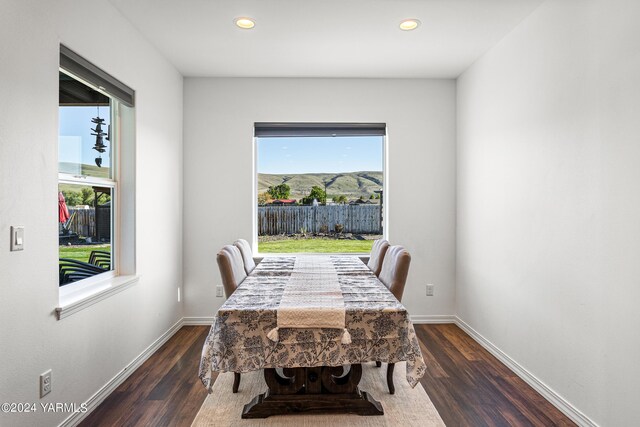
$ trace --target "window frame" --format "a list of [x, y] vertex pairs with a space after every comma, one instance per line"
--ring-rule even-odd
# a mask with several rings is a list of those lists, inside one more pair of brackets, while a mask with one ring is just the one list
[[258, 190], [258, 142], [259, 138], [278, 137], [306, 137], [329, 136], [335, 137], [364, 136], [382, 136], [382, 172], [383, 176], [382, 195], [383, 199], [382, 208], [382, 238], [389, 240], [389, 208], [388, 197], [389, 169], [388, 156], [389, 136], [387, 123], [361, 122], [345, 123], [339, 122], [256, 122], [253, 125], [252, 150], [253, 159], [252, 220], [252, 238], [251, 242], [252, 250], [256, 257], [260, 258], [268, 256], [289, 256], [314, 254], [349, 255], [361, 257], [370, 255], [367, 253], [340, 253], [336, 252], [316, 253], [305, 252], [299, 253], [259, 253], [258, 218], [258, 206], [257, 202]]
[[119, 190], [119, 164], [118, 148], [120, 135], [119, 134], [119, 100], [65, 69], [60, 67], [59, 71], [89, 87], [94, 90], [103, 94], [111, 99], [109, 108], [110, 116], [109, 124], [111, 129], [110, 142], [110, 178], [105, 178], [83, 175], [72, 174], [58, 171], [58, 184], [68, 184], [105, 187], [111, 189], [111, 234], [110, 238], [111, 252], [111, 270], [74, 282], [60, 286], [60, 295], [64, 296], [90, 285], [118, 276], [119, 268], [118, 248], [119, 244], [119, 237], [117, 232], [119, 224], [119, 204], [118, 200]]
[[[58, 321], [138, 282], [139, 278], [136, 274], [135, 259], [135, 131], [135, 92], [130, 88], [64, 46], [60, 44], [60, 62], [59, 71], [110, 98], [110, 177], [106, 178], [72, 174], [58, 171], [58, 184], [70, 184], [107, 187], [111, 189], [111, 270], [103, 273], [58, 287], [59, 291], [59, 306], [55, 309]], [[122, 146], [124, 141], [128, 148]], [[128, 212], [121, 211], [126, 207]]]

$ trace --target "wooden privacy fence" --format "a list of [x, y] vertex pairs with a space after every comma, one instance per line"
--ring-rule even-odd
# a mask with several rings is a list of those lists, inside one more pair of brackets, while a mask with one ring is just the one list
[[94, 208], [85, 209], [83, 208], [68, 208], [69, 212], [72, 218], [68, 226], [71, 232], [84, 237], [91, 237], [101, 239], [110, 240], [111, 223], [110, 206], [98, 206], [98, 222], [96, 222], [96, 213]]
[[330, 205], [326, 206], [258, 206], [258, 235], [294, 234], [302, 231], [313, 233], [321, 232], [325, 225], [328, 231], [334, 231], [337, 224], [343, 225], [343, 232], [348, 233], [371, 234], [382, 234], [381, 211], [381, 205]]
[[86, 236], [91, 237], [95, 235], [95, 209], [91, 208], [90, 209], [76, 208], [69, 208], [69, 214], [73, 217], [68, 225], [70, 231], [80, 236]]

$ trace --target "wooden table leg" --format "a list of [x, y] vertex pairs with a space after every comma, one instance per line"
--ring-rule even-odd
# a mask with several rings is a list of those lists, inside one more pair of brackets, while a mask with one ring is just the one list
[[395, 393], [395, 387], [393, 381], [393, 374], [395, 365], [394, 363], [390, 363], [388, 364], [387, 373], [387, 382], [390, 395]]
[[241, 418], [264, 418], [274, 415], [301, 413], [323, 414], [330, 413], [351, 413], [361, 415], [383, 415], [384, 411], [380, 403], [374, 399], [366, 392], [360, 390], [358, 386], [362, 373], [362, 366], [353, 364], [345, 375], [342, 367], [319, 367], [284, 369], [282, 377], [275, 369], [268, 368], [264, 370], [265, 381], [269, 388], [267, 392], [256, 396], [244, 408]]
[[241, 374], [239, 373], [234, 373], [234, 382], [232, 388], [233, 393], [237, 393], [239, 386], [241, 378]]

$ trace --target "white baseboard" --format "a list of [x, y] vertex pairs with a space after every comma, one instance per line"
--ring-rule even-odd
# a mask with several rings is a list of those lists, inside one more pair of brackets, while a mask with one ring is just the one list
[[479, 333], [457, 316], [454, 316], [455, 324], [468, 334], [477, 342], [511, 370], [547, 400], [579, 426], [590, 427], [598, 427], [598, 425], [560, 395], [536, 377], [522, 366]]
[[205, 325], [210, 326], [212, 325], [214, 321], [214, 317], [184, 317], [183, 320], [183, 324], [186, 325]]
[[62, 422], [58, 427], [69, 427], [76, 426], [94, 410], [121, 384], [140, 366], [179, 330], [183, 325], [183, 319], [180, 319], [132, 361], [121, 371], [110, 380], [85, 402], [88, 410], [85, 413], [79, 412], [74, 413]]
[[[413, 315], [410, 320], [415, 324], [439, 324], [454, 323], [458, 326], [494, 356], [579, 426], [590, 427], [599, 427], [598, 425], [561, 396], [541, 381], [457, 316], [449, 315]], [[184, 325], [212, 325], [214, 317], [184, 317], [177, 322], [148, 347], [122, 370], [85, 402], [88, 410], [84, 413], [74, 413], [62, 422], [58, 427], [69, 427], [76, 426], [98, 406], [143, 363], [152, 355]]]
[[455, 323], [455, 316], [451, 315], [410, 315], [411, 322], [415, 324], [442, 324]]

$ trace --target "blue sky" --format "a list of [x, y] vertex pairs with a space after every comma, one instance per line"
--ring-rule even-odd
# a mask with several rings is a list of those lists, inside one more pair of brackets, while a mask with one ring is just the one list
[[383, 171], [383, 137], [379, 136], [369, 137], [316, 137], [294, 138], [258, 138], [257, 147], [257, 173], [279, 174], [328, 173], [364, 171]]
[[[59, 162], [81, 163], [95, 165], [95, 159], [100, 154], [91, 148], [95, 145], [96, 137], [91, 135], [91, 129], [95, 128], [95, 124], [91, 122], [91, 119], [97, 116], [97, 107], [93, 106], [89, 107], [85, 106], [65, 106], [59, 108]], [[102, 128], [105, 133], [108, 131], [108, 125], [110, 121], [110, 107], [100, 106], [100, 117], [106, 120]], [[108, 168], [110, 164], [110, 153], [111, 143], [104, 138], [103, 140], [108, 149], [102, 155], [102, 166]]]

